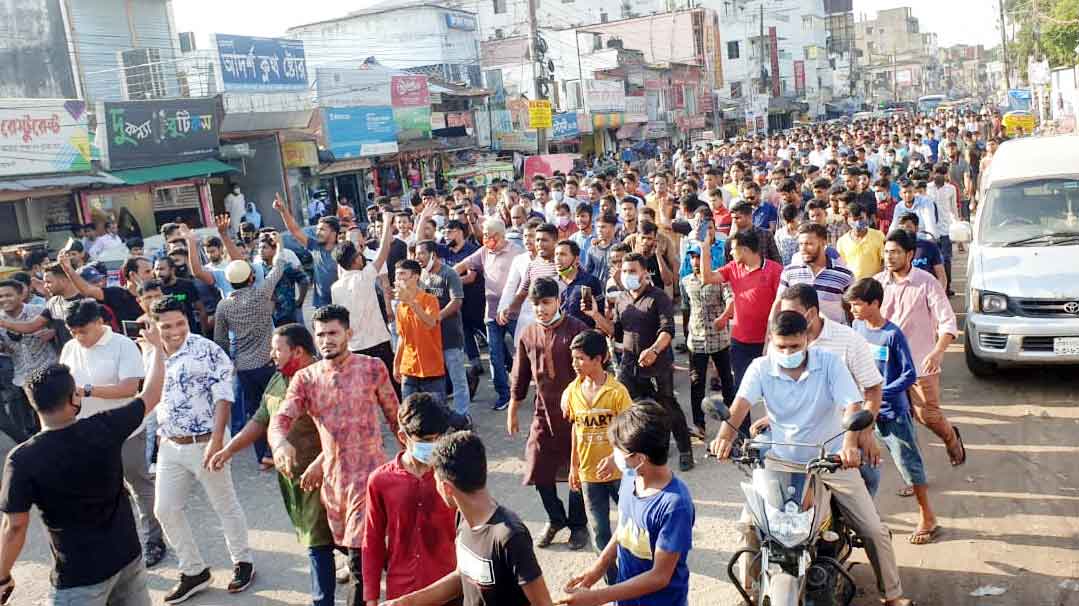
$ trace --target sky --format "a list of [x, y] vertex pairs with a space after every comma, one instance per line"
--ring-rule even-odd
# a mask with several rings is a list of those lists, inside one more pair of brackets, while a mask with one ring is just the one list
[[[288, 27], [339, 17], [372, 4], [376, 0], [314, 0], [268, 3], [263, 0], [172, 0], [177, 29], [181, 32], [195, 31], [199, 48], [209, 48], [210, 37], [216, 32], [240, 35], [251, 35], [271, 37], [281, 36]], [[854, 0], [855, 19], [874, 18], [876, 11], [901, 6], [912, 6], [914, 16], [920, 19], [921, 32], [937, 32], [941, 47], [955, 44], [983, 44], [990, 47], [998, 43], [1000, 38], [997, 22], [997, 0]], [[703, 0], [702, 5], [719, 4], [713, 0]]]

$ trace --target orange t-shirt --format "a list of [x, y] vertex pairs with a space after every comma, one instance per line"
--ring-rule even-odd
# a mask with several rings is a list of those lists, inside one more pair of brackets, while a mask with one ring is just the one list
[[[400, 371], [403, 376], [422, 378], [444, 377], [446, 373], [443, 357], [441, 330], [438, 322], [432, 327], [427, 327], [407, 304], [398, 304], [396, 312], [397, 328], [400, 339], [398, 345], [401, 349], [400, 362]], [[421, 291], [416, 294], [416, 303], [428, 314], [437, 317], [440, 311], [438, 299], [433, 295]]]

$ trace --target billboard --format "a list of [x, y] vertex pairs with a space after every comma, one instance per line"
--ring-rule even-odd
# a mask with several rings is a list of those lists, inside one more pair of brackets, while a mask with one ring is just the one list
[[95, 151], [88, 130], [88, 114], [85, 102], [80, 100], [9, 99], [0, 101], [0, 176], [24, 175], [59, 172], [77, 172], [90, 170]]
[[277, 90], [306, 90], [308, 85], [306, 61], [303, 41], [295, 40], [215, 34], [221, 70], [222, 80], [226, 91], [246, 91], [261, 92]]
[[108, 154], [108, 167], [114, 170], [193, 161], [217, 156], [219, 146], [219, 123], [216, 98], [186, 98], [178, 99], [104, 103], [104, 121]]
[[648, 121], [647, 101], [645, 96], [627, 96], [625, 99], [625, 123], [643, 123]]
[[[338, 159], [396, 153], [398, 149], [397, 140], [397, 125], [393, 108], [386, 106], [378, 107], [323, 108], [323, 120], [324, 130], [330, 149]], [[427, 129], [431, 128], [428, 120]]]
[[622, 112], [626, 111], [626, 99], [623, 81], [593, 80], [585, 80], [585, 97], [588, 110], [595, 113]]
[[563, 113], [554, 114], [552, 118], [551, 137], [552, 140], [559, 140], [572, 139], [578, 137], [580, 133], [576, 112], [567, 112]]
[[805, 62], [802, 60], [797, 60], [793, 62], [795, 86], [796, 95], [800, 96], [804, 94], [806, 85]]
[[772, 98], [781, 96], [781, 83], [780, 66], [778, 52], [778, 41], [777, 28], [771, 25], [768, 30], [770, 49], [770, 61], [771, 69], [770, 73]]
[[427, 79], [425, 75], [391, 75], [390, 80], [390, 92], [394, 118], [397, 124], [397, 140], [401, 141], [423, 139], [429, 139], [431, 135], [431, 116], [430, 97]]
[[336, 68], [316, 68], [316, 89], [319, 106], [324, 107], [390, 106], [391, 102], [391, 85], [389, 72], [380, 69]]

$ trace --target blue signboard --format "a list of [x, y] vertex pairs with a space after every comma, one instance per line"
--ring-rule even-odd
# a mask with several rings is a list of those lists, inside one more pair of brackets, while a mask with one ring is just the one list
[[446, 13], [445, 16], [446, 23], [448, 28], [466, 31], [476, 31], [476, 20], [474, 16], [457, 13]]
[[216, 38], [223, 82], [227, 91], [265, 91], [306, 90], [308, 86], [307, 69], [303, 41], [297, 40], [252, 37], [216, 34]]
[[1030, 111], [1032, 101], [1030, 89], [1009, 89], [1007, 96], [1007, 103], [1009, 111]]
[[576, 112], [567, 112], [553, 115], [552, 120], [551, 137], [553, 140], [570, 139], [575, 138], [580, 135]]
[[387, 106], [375, 107], [323, 108], [324, 131], [328, 140], [330, 149], [338, 159], [397, 153], [397, 128], [392, 107]]

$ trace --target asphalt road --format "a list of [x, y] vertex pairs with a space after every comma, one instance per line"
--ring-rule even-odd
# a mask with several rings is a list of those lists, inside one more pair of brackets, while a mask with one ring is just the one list
[[[1079, 413], [1076, 368], [1029, 368], [1003, 371], [989, 380], [973, 378], [964, 367], [961, 344], [946, 354], [944, 369], [944, 410], [962, 429], [968, 452], [968, 464], [957, 468], [949, 466], [943, 445], [923, 429], [918, 432], [931, 482], [931, 497], [943, 531], [934, 545], [912, 546], [905, 539], [916, 523], [915, 502], [894, 496], [901, 481], [888, 458], [878, 507], [892, 531], [906, 594], [924, 604], [1004, 604], [1079, 606]], [[308, 559], [295, 541], [272, 474], [258, 472], [253, 455], [236, 458], [232, 470], [247, 515], [256, 557], [257, 580], [246, 593], [232, 596], [223, 591], [231, 572], [219, 522], [200, 493], [192, 497], [188, 512], [203, 553], [215, 573], [213, 588], [187, 602], [196, 605], [267, 605], [307, 603]], [[703, 459], [703, 445], [696, 444], [698, 468], [682, 476], [694, 494], [697, 515], [691, 564], [691, 606], [733, 605], [739, 603], [724, 571], [736, 543], [735, 522], [741, 507], [740, 472], [733, 466]], [[489, 450], [490, 485], [496, 498], [522, 516], [535, 535], [545, 521], [537, 493], [521, 484], [525, 435], [506, 436], [503, 413], [490, 412], [491, 389], [484, 386], [474, 406], [476, 422]], [[50, 554], [43, 528], [36, 516], [28, 540], [15, 571], [18, 604], [41, 604], [47, 592]], [[537, 550], [549, 586], [557, 598], [565, 581], [592, 561], [593, 554], [568, 552], [566, 530], [551, 549]], [[177, 578], [176, 559], [171, 555], [150, 573], [150, 585], [156, 604]], [[857, 606], [878, 604], [875, 584], [868, 566], [857, 565], [852, 572], [860, 585]], [[684, 366], [675, 375], [680, 400], [688, 411], [688, 374]], [[1003, 593], [993, 597], [975, 597], [970, 594], [987, 586]]]

